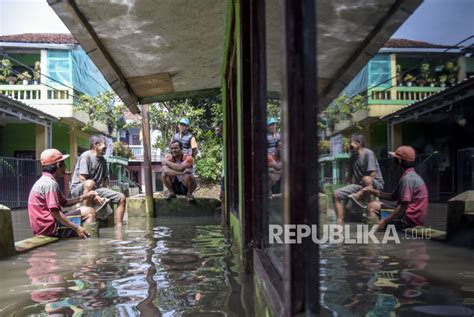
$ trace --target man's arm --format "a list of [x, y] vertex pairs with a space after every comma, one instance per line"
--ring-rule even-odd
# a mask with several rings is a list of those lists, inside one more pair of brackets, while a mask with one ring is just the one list
[[388, 193], [382, 192], [373, 188], [368, 187], [364, 187], [366, 188], [363, 188], [363, 191], [370, 194], [373, 194], [379, 197], [384, 199], [393, 201], [397, 199], [394, 198], [395, 195], [395, 191], [394, 193]]
[[401, 204], [397, 205], [394, 211], [386, 218], [382, 220], [378, 223], [380, 227], [378, 228], [381, 230], [385, 228], [387, 224], [391, 222], [393, 220], [398, 218], [405, 213], [408, 207], [408, 202], [402, 202]]
[[281, 161], [277, 161], [273, 158], [268, 160], [268, 164], [269, 168], [273, 168], [276, 171], [280, 171], [282, 168], [282, 163]]
[[86, 174], [80, 174], [79, 177], [80, 182], [83, 182], [87, 180], [88, 175]]
[[190, 145], [192, 150], [192, 157], [195, 158], [196, 158], [197, 155], [199, 151], [198, 152], [198, 147], [197, 142], [194, 136], [193, 136], [190, 141]]
[[170, 176], [173, 176], [184, 175], [184, 171], [177, 171], [173, 169], [168, 166], [163, 166], [162, 169], [163, 173], [165, 173]]
[[81, 226], [77, 226], [73, 223], [61, 212], [57, 208], [53, 208], [52, 210], [51, 208], [51, 214], [55, 220], [56, 220], [62, 224], [76, 232], [77, 235], [82, 239], [86, 239], [89, 235], [86, 230], [82, 227]]
[[167, 166], [171, 169], [175, 171], [182, 172], [186, 170], [187, 169], [192, 167], [192, 160], [186, 159], [186, 160], [180, 163], [175, 163], [168, 161], [166, 165]]
[[95, 191], [91, 191], [87, 193], [74, 198], [66, 199], [66, 202], [61, 206], [68, 207], [69, 207], [79, 203], [85, 200], [96, 197], [97, 193]]

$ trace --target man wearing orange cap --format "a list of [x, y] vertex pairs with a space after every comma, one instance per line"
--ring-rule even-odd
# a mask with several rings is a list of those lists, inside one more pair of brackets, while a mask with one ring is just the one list
[[403, 227], [409, 227], [422, 226], [426, 217], [428, 208], [428, 193], [427, 188], [422, 178], [414, 170], [416, 155], [415, 150], [409, 146], [401, 146], [394, 152], [388, 152], [393, 158], [395, 165], [401, 168], [403, 172], [396, 189], [393, 193], [384, 193], [371, 187], [364, 188], [364, 191], [374, 194], [382, 198], [382, 201], [373, 201], [369, 203], [367, 208], [369, 216], [375, 217], [379, 217], [381, 208], [390, 206], [390, 202], [384, 202], [383, 200], [395, 201], [396, 206], [393, 212], [386, 218], [379, 221], [379, 229], [383, 229], [392, 221], [402, 217], [403, 223]]
[[81, 225], [82, 222], [95, 222], [95, 210], [90, 207], [82, 207], [78, 209], [63, 213], [61, 207], [65, 207], [72, 206], [84, 200], [95, 198], [97, 194], [92, 191], [76, 198], [66, 199], [60, 189], [57, 181], [64, 173], [66, 168], [64, 161], [70, 155], [64, 155], [56, 149], [48, 149], [43, 151], [40, 158], [43, 172], [41, 177], [34, 184], [30, 192], [28, 200], [28, 207], [30, 223], [35, 236], [39, 235], [55, 237], [72, 237], [77, 236], [83, 239], [87, 238], [89, 234]]

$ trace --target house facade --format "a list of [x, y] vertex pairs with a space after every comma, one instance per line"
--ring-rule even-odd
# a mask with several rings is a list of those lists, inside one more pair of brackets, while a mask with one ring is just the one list
[[[141, 119], [141, 115], [134, 115], [127, 110], [124, 114], [124, 119], [129, 124], [134, 123], [138, 126], [118, 131], [118, 140], [127, 145], [133, 155], [133, 156], [129, 158], [126, 176], [130, 181], [140, 186], [143, 192], [144, 190], [145, 183], [144, 150], [143, 137], [139, 126]], [[151, 148], [152, 178], [152, 182], [153, 192], [163, 190], [163, 184], [161, 178], [161, 170], [162, 154], [161, 149], [154, 146], [153, 144], [159, 134], [159, 130], [150, 130], [150, 136], [152, 141]]]
[[[341, 121], [327, 128], [324, 132], [324, 136], [330, 145], [326, 153], [322, 153], [319, 160], [322, 165], [320, 178], [322, 182], [335, 184], [342, 183], [347, 165], [343, 161], [349, 157], [348, 149], [338, 145], [342, 139], [347, 139], [353, 133], [361, 133], [365, 138], [367, 147], [371, 148], [378, 158], [382, 159], [382, 168], [387, 168], [387, 152], [400, 143], [401, 135], [400, 126], [390, 126], [380, 118], [436, 94], [441, 91], [474, 74], [473, 58], [461, 47], [453, 47], [403, 39], [390, 39], [344, 89], [342, 93], [348, 96], [362, 95], [367, 105], [366, 110], [353, 113], [351, 119]], [[417, 133], [417, 128], [413, 126], [405, 131], [405, 135]]]
[[[63, 34], [21, 34], [19, 35], [0, 36], [0, 44], [2, 65], [11, 64], [10, 70], [5, 72], [0, 83], [0, 94], [4, 95], [24, 103], [60, 119], [49, 128], [41, 127], [35, 124], [23, 125], [9, 124], [3, 127], [2, 138], [7, 141], [14, 138], [17, 142], [3, 142], [0, 151], [0, 156], [19, 157], [34, 159], [39, 159], [39, 155], [44, 148], [51, 146], [70, 154], [70, 159], [66, 160], [67, 170], [71, 171], [79, 155], [89, 148], [88, 139], [90, 135], [98, 133], [108, 135], [109, 131], [104, 124], [96, 123], [87, 133], [81, 129], [89, 119], [88, 114], [74, 110], [74, 105], [79, 102], [79, 95], [84, 94], [94, 96], [101, 92], [111, 89], [93, 63], [71, 35]], [[49, 143], [43, 144], [35, 135], [49, 135]], [[6, 67], [1, 70], [5, 71]]]

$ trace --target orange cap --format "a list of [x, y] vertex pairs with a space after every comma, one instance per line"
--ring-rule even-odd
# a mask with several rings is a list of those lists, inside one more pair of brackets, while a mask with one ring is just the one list
[[42, 152], [40, 157], [41, 165], [44, 166], [51, 165], [57, 163], [66, 159], [70, 156], [68, 155], [62, 155], [62, 154], [59, 150], [55, 149], [47, 149]]
[[407, 162], [414, 162], [416, 158], [416, 154], [414, 149], [410, 146], [401, 146], [394, 152], [389, 152], [389, 155], [398, 158]]

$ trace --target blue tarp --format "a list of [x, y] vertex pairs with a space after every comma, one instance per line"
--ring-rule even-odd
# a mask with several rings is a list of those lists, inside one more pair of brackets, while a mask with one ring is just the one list
[[367, 89], [375, 86], [380, 87], [389, 87], [391, 84], [391, 63], [389, 54], [377, 54], [363, 68], [346, 87], [341, 93], [349, 97], [352, 97], [359, 94], [364, 93]]
[[91, 96], [95, 96], [101, 92], [112, 90], [100, 72], [87, 55], [82, 49], [75, 49], [73, 50], [47, 50], [47, 75], [53, 79], [47, 79], [47, 84], [56, 87], [66, 86], [71, 87], [80, 92]]
[[74, 88], [79, 91], [88, 95], [95, 96], [99, 93], [112, 90], [103, 76], [95, 65], [86, 53], [81, 49], [76, 49], [72, 51], [73, 76], [72, 79], [74, 84]]

